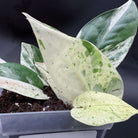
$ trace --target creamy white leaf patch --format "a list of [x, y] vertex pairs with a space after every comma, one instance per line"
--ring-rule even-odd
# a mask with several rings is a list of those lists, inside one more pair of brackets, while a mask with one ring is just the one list
[[110, 62], [92, 43], [75, 38], [69, 36], [61, 32], [51, 28], [47, 26], [26, 14], [25, 14], [32, 27], [34, 33], [37, 39], [39, 46], [41, 52], [43, 57], [46, 68], [45, 70], [46, 70], [51, 79], [48, 79], [48, 83], [49, 83], [53, 90], [55, 90], [55, 86], [56, 87], [56, 91], [54, 91], [59, 98], [63, 100], [65, 102], [71, 104], [75, 98], [77, 96], [84, 92], [84, 91], [91, 90], [102, 91], [100, 92], [110, 93], [119, 97], [122, 97], [123, 93], [123, 84], [122, 80], [120, 76], [116, 70]]
[[10, 91], [12, 91], [21, 95], [29, 97], [34, 99], [38, 99], [45, 100], [50, 98], [48, 96], [44, 94], [42, 90], [30, 84], [20, 81], [16, 80], [3, 77], [0, 77], [0, 87], [6, 89]]
[[71, 111], [71, 116], [77, 120], [85, 124], [93, 126], [99, 126], [111, 123], [120, 122], [124, 121], [128, 119], [132, 116], [136, 114], [138, 114], [138, 110], [134, 108], [120, 99], [115, 96], [109, 94], [98, 92], [93, 91], [89, 91], [80, 95], [74, 100], [73, 104], [74, 108]]
[[6, 63], [6, 61], [0, 58], [0, 63]]

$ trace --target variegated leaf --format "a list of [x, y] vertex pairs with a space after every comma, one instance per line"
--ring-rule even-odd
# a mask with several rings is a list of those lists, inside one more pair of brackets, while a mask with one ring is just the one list
[[34, 33], [36, 36], [39, 46], [41, 52], [46, 66], [46, 70], [50, 77], [53, 83], [48, 79], [48, 82], [54, 91], [55, 87], [57, 91], [55, 91], [56, 95], [65, 102], [71, 104], [75, 97], [87, 90], [97, 90], [103, 92], [110, 93], [117, 96], [122, 97], [123, 91], [123, 84], [122, 80], [120, 76], [116, 70], [110, 62], [92, 43], [68, 36], [59, 31], [57, 31], [54, 29], [48, 27], [42, 23], [33, 18], [26, 14], [25, 14], [33, 29]]
[[24, 66], [16, 63], [1, 63], [0, 66], [0, 87], [17, 93], [22, 95], [36, 99], [48, 99], [48, 96], [44, 94], [42, 90], [44, 86], [41, 80], [38, 78], [36, 73]]
[[128, 119], [132, 116], [136, 114], [138, 114], [138, 110], [134, 108], [120, 99], [115, 96], [109, 94], [98, 92], [93, 91], [89, 91], [80, 95], [74, 100], [73, 104], [74, 108], [71, 111], [71, 116], [75, 119], [85, 124], [95, 126], [99, 126], [111, 123], [120, 122], [124, 121]]
[[115, 67], [117, 67], [123, 60], [128, 52], [128, 51], [132, 44], [137, 31], [138, 21], [138, 12], [137, 8], [135, 4], [132, 0], [129, 0], [129, 1], [120, 7], [106, 12], [100, 15], [93, 19], [84, 26], [80, 31], [77, 36], [77, 38], [79, 38], [90, 41], [91, 42], [94, 44], [107, 56], [114, 66]]
[[38, 48], [37, 47], [26, 43], [22, 43], [21, 48], [20, 62], [23, 66], [24, 65], [35, 72], [42, 81], [44, 85], [48, 86], [48, 84], [46, 80], [42, 75], [41, 73], [35, 65], [36, 62], [43, 62], [43, 59], [41, 54]]

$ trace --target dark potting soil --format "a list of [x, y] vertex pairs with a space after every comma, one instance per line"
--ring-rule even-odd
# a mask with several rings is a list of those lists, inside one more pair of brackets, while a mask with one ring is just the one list
[[51, 98], [47, 100], [38, 100], [26, 97], [12, 92], [7, 90], [3, 89], [2, 93], [0, 97], [0, 113], [5, 113], [22, 112], [26, 112], [43, 111], [47, 111], [64, 110], [70, 110], [72, 106], [64, 104], [63, 101], [58, 99], [50, 87], [44, 87], [44, 93], [48, 95]]

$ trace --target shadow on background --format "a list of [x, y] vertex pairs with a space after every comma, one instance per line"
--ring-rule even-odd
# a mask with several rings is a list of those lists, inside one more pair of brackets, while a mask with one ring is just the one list
[[[20, 46], [22, 41], [37, 45], [36, 41], [29, 24], [25, 19], [21, 12], [26, 12], [28, 13], [37, 19], [50, 25], [69, 35], [74, 36], [78, 33], [82, 26], [90, 20], [99, 14], [105, 11], [119, 6], [126, 2], [126, 0], [98, 0], [94, 1], [90, 0], [44, 0], [15, 0], [13, 1], [9, 0], [0, 1], [0, 57], [9, 62], [19, 62], [20, 54]], [[124, 81], [125, 89], [124, 100], [138, 109], [138, 36], [136, 36], [135, 41], [132, 47], [124, 61], [119, 67], [118, 69]], [[117, 124], [114, 125], [113, 129], [108, 132], [105, 138], [138, 138], [138, 116], [133, 116], [129, 121]], [[138, 4], [138, 0], [134, 0]]]

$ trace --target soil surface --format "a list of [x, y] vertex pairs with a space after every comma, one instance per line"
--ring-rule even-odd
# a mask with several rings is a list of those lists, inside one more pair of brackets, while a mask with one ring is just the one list
[[38, 100], [26, 97], [12, 92], [7, 90], [3, 89], [2, 93], [0, 97], [0, 113], [5, 113], [22, 112], [26, 112], [43, 111], [47, 111], [64, 110], [70, 110], [71, 108], [71, 106], [69, 105], [65, 105], [62, 101], [58, 99], [50, 87], [44, 87], [44, 93], [46, 94], [51, 98], [48, 100]]

